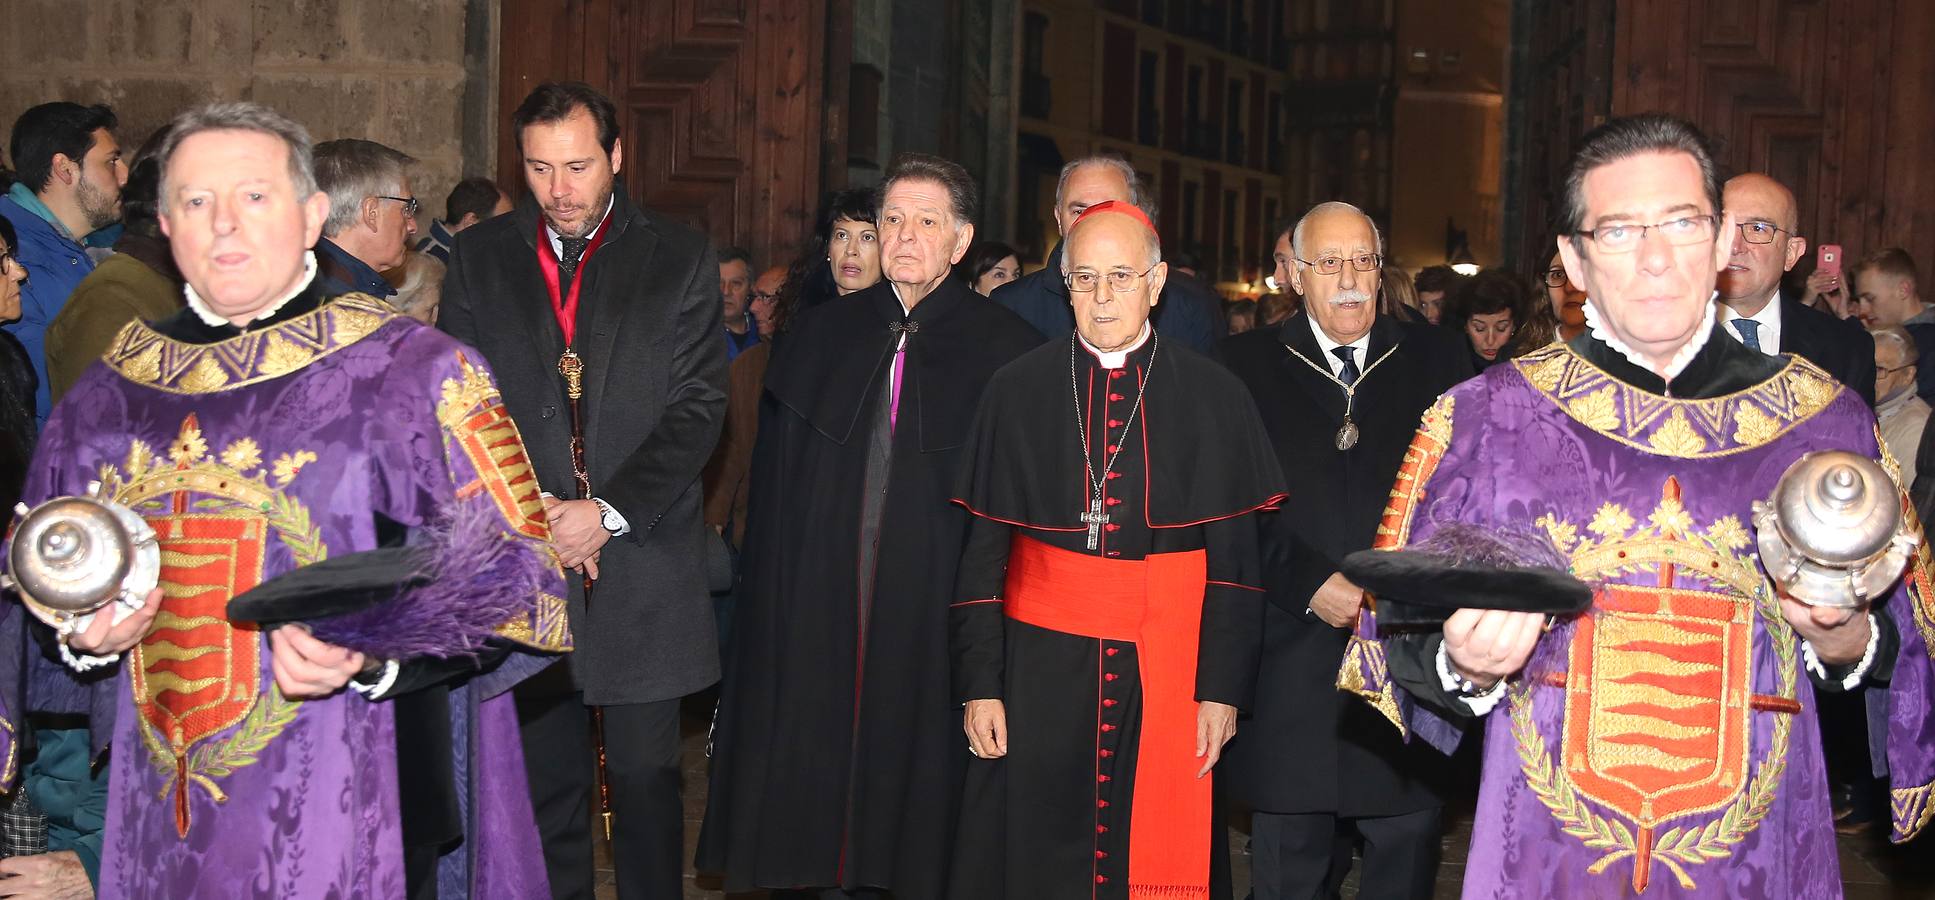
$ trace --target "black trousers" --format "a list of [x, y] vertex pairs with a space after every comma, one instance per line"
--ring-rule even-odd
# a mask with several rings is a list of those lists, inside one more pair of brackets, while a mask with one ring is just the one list
[[1334, 895], [1350, 859], [1345, 854], [1341, 870], [1335, 862], [1339, 828], [1355, 830], [1364, 840], [1359, 897], [1380, 900], [1408, 900], [1432, 897], [1441, 844], [1441, 811], [1436, 808], [1397, 816], [1342, 819], [1330, 814], [1254, 814], [1252, 821], [1253, 897], [1257, 900], [1321, 900]]
[[[606, 754], [613, 819], [612, 851], [620, 900], [680, 900], [683, 896], [684, 815], [681, 794], [678, 699], [603, 707]], [[594, 848], [593, 814], [596, 801], [595, 764], [589, 713], [580, 693], [571, 689], [566, 662], [559, 662], [514, 688], [535, 815], [553, 895], [560, 900], [593, 900]]]

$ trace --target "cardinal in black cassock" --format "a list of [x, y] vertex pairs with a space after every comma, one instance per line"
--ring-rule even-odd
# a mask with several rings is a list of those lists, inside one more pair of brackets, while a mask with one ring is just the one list
[[948, 272], [973, 240], [971, 180], [951, 162], [921, 156], [888, 172], [882, 197], [880, 231], [885, 282], [814, 308], [773, 346], [753, 463], [744, 580], [714, 737], [709, 806], [699, 848], [699, 868], [724, 873], [726, 890], [806, 889], [825, 897], [889, 890], [899, 900], [942, 896], [966, 755], [949, 686], [947, 615], [969, 516], [949, 501], [975, 405], [993, 372], [1041, 340], [1023, 320], [978, 296]]
[[995, 374], [976, 416], [958, 502], [974, 514], [951, 615], [956, 699], [962, 701], [971, 754], [949, 896], [960, 900], [1046, 900], [1208, 897], [1213, 843], [1210, 772], [1253, 694], [1263, 620], [1257, 514], [1283, 499], [1283, 479], [1254, 404], [1235, 378], [1205, 356], [1164, 342], [1146, 321], [1166, 275], [1155, 232], [1140, 209], [1112, 201], [1089, 208], [1070, 230], [1065, 261], [1077, 332], [1029, 353]]

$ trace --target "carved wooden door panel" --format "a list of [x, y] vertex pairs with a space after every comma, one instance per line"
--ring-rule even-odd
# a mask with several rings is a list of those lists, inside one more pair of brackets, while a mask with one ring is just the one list
[[1622, 0], [1615, 47], [1613, 110], [1619, 114], [1658, 109], [1696, 121], [1714, 141], [1721, 164], [1732, 172], [1763, 171], [1785, 183], [1799, 197], [1800, 231], [1811, 243], [1838, 242], [1857, 255], [1891, 245], [1906, 246], [1925, 267], [1935, 262], [1935, 179], [1926, 174], [1935, 136], [1926, 119], [1935, 96], [1935, 67], [1927, 48], [1935, 38], [1935, 5], [1922, 0]]

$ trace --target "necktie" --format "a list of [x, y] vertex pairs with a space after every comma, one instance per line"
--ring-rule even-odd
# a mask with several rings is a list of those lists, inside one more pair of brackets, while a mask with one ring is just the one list
[[1361, 372], [1354, 358], [1354, 348], [1347, 346], [1335, 347], [1331, 352], [1343, 362], [1339, 378], [1347, 385], [1353, 385], [1360, 376]]
[[1746, 347], [1760, 353], [1762, 349], [1758, 333], [1761, 323], [1749, 318], [1739, 318], [1732, 321], [1743, 343]]
[[589, 238], [560, 237], [563, 252], [559, 263], [561, 291], [567, 292], [589, 243]]

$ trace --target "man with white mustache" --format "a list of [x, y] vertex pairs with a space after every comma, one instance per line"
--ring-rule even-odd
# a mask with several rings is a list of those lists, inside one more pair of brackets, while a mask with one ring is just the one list
[[1383, 247], [1376, 225], [1360, 210], [1344, 202], [1321, 203], [1279, 235], [1275, 279], [1302, 294], [1304, 310], [1281, 323], [1228, 339], [1224, 358], [1254, 396], [1290, 486], [1281, 514], [1265, 518], [1262, 539], [1267, 600], [1255, 712], [1227, 748], [1217, 789], [1253, 811], [1254, 884], [1256, 900], [1315, 897], [1341, 882], [1350, 859], [1341, 824], [1364, 839], [1363, 897], [1429, 897], [1437, 860], [1443, 757], [1408, 747], [1369, 707], [1334, 688], [1340, 663], [1363, 604], [1363, 592], [1339, 572], [1339, 559], [1370, 546], [1418, 418], [1440, 393], [1474, 374], [1463, 337], [1446, 329], [1376, 315]]

